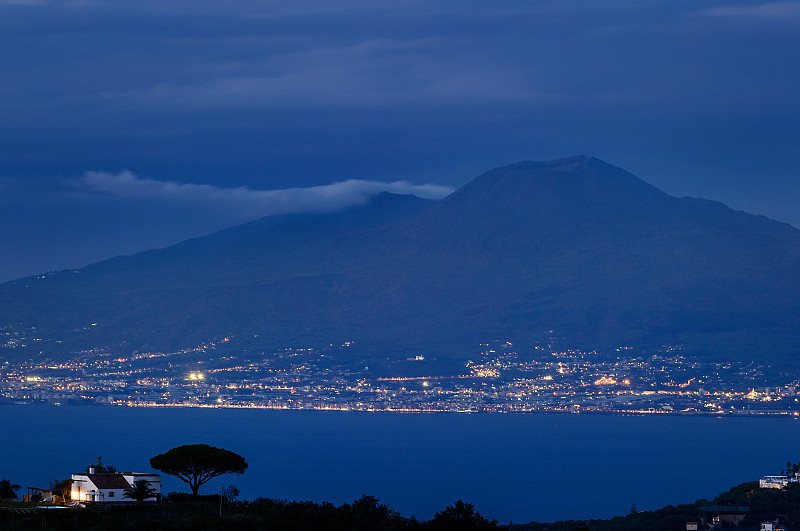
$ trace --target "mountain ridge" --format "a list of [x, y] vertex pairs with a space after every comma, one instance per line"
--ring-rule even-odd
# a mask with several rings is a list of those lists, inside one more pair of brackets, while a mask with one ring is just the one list
[[[451, 344], [454, 352], [492, 337], [532, 338], [552, 330], [582, 345], [604, 347], [632, 343], [647, 346], [684, 343], [712, 353], [751, 349], [759, 357], [793, 358], [800, 339], [800, 310], [795, 302], [800, 296], [800, 231], [789, 225], [734, 210], [714, 201], [672, 197], [626, 171], [584, 154], [552, 161], [517, 163], [487, 171], [438, 202], [383, 193], [365, 205], [334, 213], [273, 216], [165, 248], [93, 264], [76, 272], [0, 284], [0, 326], [33, 326], [59, 337], [72, 350], [99, 344], [125, 344], [128, 349], [170, 349], [196, 344], [214, 337], [238, 336], [246, 348], [353, 338], [389, 352]], [[261, 337], [257, 346], [246, 337]]]

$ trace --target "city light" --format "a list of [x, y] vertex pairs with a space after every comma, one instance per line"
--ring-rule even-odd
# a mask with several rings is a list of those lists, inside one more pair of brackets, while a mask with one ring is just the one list
[[[135, 407], [198, 407], [413, 412], [536, 412], [670, 414], [800, 415], [800, 379], [772, 374], [768, 365], [756, 361], [719, 363], [689, 356], [681, 347], [671, 346], [649, 353], [623, 349], [609, 353], [538, 345], [524, 349], [503, 340], [477, 345], [467, 361], [450, 373], [431, 372], [424, 376], [392, 376], [370, 371], [364, 363], [344, 364], [337, 353], [350, 347], [339, 342], [323, 348], [281, 348], [273, 352], [244, 355], [240, 353], [219, 353], [211, 343], [174, 352], [140, 352], [127, 354], [99, 349], [71, 361], [6, 363], [0, 372], [0, 400], [10, 403], [89, 404], [125, 405]], [[426, 363], [429, 358], [420, 354], [407, 361]]]

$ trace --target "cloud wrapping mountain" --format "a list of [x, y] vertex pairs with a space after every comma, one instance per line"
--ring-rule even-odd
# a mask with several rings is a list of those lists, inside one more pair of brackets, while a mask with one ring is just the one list
[[383, 192], [415, 195], [422, 198], [439, 199], [451, 193], [453, 188], [433, 184], [417, 185], [405, 181], [385, 182], [352, 179], [327, 185], [304, 188], [293, 188], [278, 190], [254, 190], [246, 187], [226, 188], [205, 184], [180, 183], [139, 177], [130, 171], [111, 173], [90, 171], [74, 184], [84, 189], [111, 194], [120, 197], [161, 199], [169, 201], [197, 203], [247, 212], [251, 216], [261, 216], [285, 213], [316, 212], [332, 212], [348, 207], [365, 204], [371, 197]]

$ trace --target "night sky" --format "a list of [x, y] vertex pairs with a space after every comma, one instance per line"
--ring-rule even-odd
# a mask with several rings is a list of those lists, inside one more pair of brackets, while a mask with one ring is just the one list
[[701, 197], [800, 226], [800, 2], [705, 2], [700, 0], [518, 1], [408, 1], [120, 0], [0, 0], [0, 281], [85, 264], [116, 255], [163, 246], [272, 213], [335, 209], [362, 201], [383, 189], [438, 198], [490, 168], [523, 160], [546, 160], [585, 153], [622, 167], [672, 195]]

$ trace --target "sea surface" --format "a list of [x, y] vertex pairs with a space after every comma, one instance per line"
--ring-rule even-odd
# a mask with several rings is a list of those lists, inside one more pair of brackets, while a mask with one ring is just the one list
[[[218, 492], [222, 484], [235, 484], [244, 500], [264, 497], [344, 503], [369, 494], [403, 514], [425, 519], [459, 499], [474, 504], [481, 513], [502, 523], [581, 518], [604, 518], [628, 513], [634, 504], [640, 510], [710, 498], [736, 484], [779, 472], [788, 460], [800, 462], [800, 421], [791, 418], [668, 416], [631, 416], [556, 414], [413, 414], [230, 409], [22, 406], [0, 406], [0, 476], [26, 487], [47, 487], [50, 479], [63, 479], [85, 468], [96, 456], [124, 471], [151, 471], [148, 458], [182, 444], [205, 443], [234, 451], [244, 456], [250, 465], [245, 475], [223, 475], [201, 488], [201, 493]], [[163, 491], [188, 491], [183, 482], [163, 475]]]

